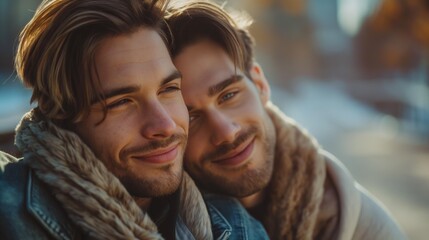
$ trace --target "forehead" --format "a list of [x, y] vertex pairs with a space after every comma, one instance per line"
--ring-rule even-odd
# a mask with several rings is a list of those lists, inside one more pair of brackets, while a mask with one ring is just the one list
[[175, 69], [168, 51], [162, 39], [155, 30], [146, 28], [142, 28], [131, 34], [111, 37], [103, 40], [97, 49], [95, 56], [95, 62], [98, 75], [102, 81], [103, 88], [110, 84], [119, 83], [133, 79], [136, 80], [143, 80], [147, 81], [151, 79], [160, 79], [171, 73], [171, 69]]
[[228, 54], [218, 45], [213, 42], [206, 40], [190, 45], [183, 49], [179, 55], [174, 58], [174, 63], [179, 71], [182, 73], [182, 91], [185, 96], [191, 94], [196, 94], [195, 91], [207, 93], [207, 89], [212, 85], [231, 77], [233, 75], [241, 71], [236, 70], [232, 61]]

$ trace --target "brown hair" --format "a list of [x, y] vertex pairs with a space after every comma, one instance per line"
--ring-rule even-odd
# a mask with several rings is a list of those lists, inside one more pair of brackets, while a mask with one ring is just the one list
[[171, 34], [169, 37], [170, 50], [173, 57], [177, 56], [184, 48], [198, 41], [206, 39], [212, 40], [221, 46], [231, 58], [236, 66], [243, 70], [249, 77], [249, 71], [253, 63], [253, 53], [254, 41], [247, 29], [251, 24], [252, 20], [248, 15], [243, 12], [228, 12], [222, 6], [206, 1], [192, 1], [181, 5], [170, 5], [169, 12], [167, 19], [168, 26]]
[[46, 117], [56, 122], [67, 123], [75, 122], [88, 113], [91, 105], [94, 101], [103, 99], [97, 91], [100, 87], [99, 79], [93, 79], [91, 73], [95, 68], [94, 56], [98, 45], [106, 37], [132, 33], [140, 27], [149, 27], [155, 30], [167, 41], [162, 31], [164, 22], [164, 12], [167, 0], [84, 0], [44, 0], [37, 9], [34, 16], [21, 32], [15, 62], [17, 73], [26, 86], [33, 89], [31, 102], [37, 102], [40, 110]]

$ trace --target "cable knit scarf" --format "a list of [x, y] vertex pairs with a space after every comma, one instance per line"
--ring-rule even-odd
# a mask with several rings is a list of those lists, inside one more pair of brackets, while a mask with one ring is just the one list
[[315, 140], [312, 138], [291, 119], [285, 116], [277, 107], [270, 103], [266, 108], [272, 120], [275, 127], [277, 140], [276, 141], [274, 170], [272, 178], [267, 191], [266, 206], [267, 214], [264, 214], [263, 222], [271, 239], [313, 239], [314, 231], [316, 227], [319, 208], [323, 197], [324, 185], [326, 174], [325, 161]]
[[[97, 159], [93, 153], [80, 139], [76, 134], [60, 128], [51, 122], [43, 119], [36, 109], [25, 114], [16, 130], [16, 144], [30, 166], [41, 180], [51, 187], [55, 196], [59, 200], [69, 216], [90, 238], [101, 239], [163, 239], [157, 231], [157, 227], [146, 213], [142, 211], [117, 178], [105, 168], [101, 161]], [[208, 212], [201, 196], [191, 178], [185, 173], [182, 183], [181, 201], [179, 205], [179, 213], [190, 230], [197, 239], [212, 239], [211, 227]]]

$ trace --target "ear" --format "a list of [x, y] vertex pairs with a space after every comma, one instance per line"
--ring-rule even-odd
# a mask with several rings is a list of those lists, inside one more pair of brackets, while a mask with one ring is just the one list
[[270, 87], [267, 80], [264, 75], [263, 71], [261, 67], [258, 63], [254, 62], [250, 70], [250, 75], [252, 79], [252, 80], [256, 87], [259, 93], [260, 97], [261, 100], [264, 105], [270, 100], [271, 94]]

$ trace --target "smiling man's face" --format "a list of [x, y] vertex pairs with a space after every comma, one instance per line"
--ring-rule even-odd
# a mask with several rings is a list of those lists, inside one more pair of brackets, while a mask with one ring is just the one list
[[101, 91], [106, 98], [107, 114], [103, 122], [102, 102], [94, 103], [90, 112], [89, 116], [75, 124], [74, 129], [95, 154], [105, 165], [122, 183], [132, 195], [140, 197], [155, 197], [172, 193], [178, 188], [182, 175], [182, 162], [187, 138], [188, 126], [188, 113], [180, 91], [181, 85], [181, 77], [174, 65], [167, 49], [158, 33], [150, 29], [143, 28], [129, 35], [111, 37], [102, 41], [96, 52], [95, 60], [96, 70], [101, 83]]
[[252, 82], [242, 72], [235, 68], [233, 62], [223, 49], [211, 41], [204, 40], [185, 47], [173, 60], [175, 65], [182, 74], [182, 92], [189, 111], [190, 122], [188, 144], [185, 155], [185, 167], [197, 183], [210, 190], [238, 197], [245, 197], [262, 190], [268, 183], [271, 177], [273, 165], [273, 155], [275, 138], [273, 125], [264, 108], [269, 98], [267, 82], [258, 75], [258, 69], [251, 69]]

